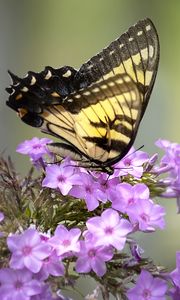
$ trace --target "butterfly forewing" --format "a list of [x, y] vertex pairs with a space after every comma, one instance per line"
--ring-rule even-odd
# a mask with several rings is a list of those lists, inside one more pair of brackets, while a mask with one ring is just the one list
[[76, 76], [77, 77], [84, 79], [90, 84], [95, 81], [100, 81], [112, 77], [116, 74], [128, 74], [136, 83], [143, 94], [146, 102], [152, 88], [157, 71], [159, 59], [159, 42], [157, 33], [155, 27], [150, 19], [146, 19], [140, 21], [129, 29], [129, 30], [112, 43], [100, 53], [90, 59], [87, 63], [83, 64]]

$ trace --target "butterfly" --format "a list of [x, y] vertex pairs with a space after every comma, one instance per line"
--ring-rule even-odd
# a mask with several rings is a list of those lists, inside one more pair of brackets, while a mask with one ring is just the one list
[[10, 72], [9, 73], [12, 79], [12, 85], [6, 89], [9, 94], [7, 105], [17, 112], [22, 121], [34, 127], [40, 128], [42, 132], [49, 134], [59, 139], [59, 141], [48, 145], [49, 150], [63, 158], [68, 156], [88, 167], [108, 173], [112, 173], [112, 165], [116, 163], [124, 157], [131, 147], [137, 134], [138, 128], [147, 106], [156, 77], [158, 66], [160, 49], [158, 35], [155, 26], [149, 18], [139, 21], [108, 46], [81, 66], [79, 70], [66, 66], [55, 69], [51, 67], [47, 67], [40, 73], [30, 72], [22, 79]]

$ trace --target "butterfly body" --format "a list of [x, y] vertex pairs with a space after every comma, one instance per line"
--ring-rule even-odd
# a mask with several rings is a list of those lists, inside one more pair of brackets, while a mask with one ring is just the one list
[[11, 87], [7, 89], [10, 94], [7, 105], [17, 111], [22, 121], [34, 127], [38, 127], [44, 132], [55, 136], [61, 140], [58, 144], [50, 145], [52, 151], [63, 157], [69, 155], [77, 160], [83, 161], [88, 166], [106, 171], [111, 169], [111, 166], [125, 156], [132, 145], [136, 136], [139, 125], [146, 109], [156, 76], [159, 59], [159, 42], [157, 32], [151, 20], [145, 19], [130, 27], [129, 30], [83, 65], [78, 71], [71, 67], [67, 66], [56, 69], [47, 66], [45, 70], [39, 73], [29, 72], [26, 78], [21, 79], [11, 73], [13, 83]]

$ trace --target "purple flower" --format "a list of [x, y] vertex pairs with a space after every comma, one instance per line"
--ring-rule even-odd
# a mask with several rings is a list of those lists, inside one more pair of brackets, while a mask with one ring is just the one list
[[30, 140], [26, 140], [20, 144], [18, 146], [16, 150], [18, 152], [22, 154], [29, 155], [32, 160], [35, 161], [39, 160], [41, 158], [46, 154], [50, 154], [46, 146], [47, 144], [52, 142], [53, 141], [47, 138], [42, 138], [40, 139], [36, 137], [35, 137]]
[[[31, 300], [56, 300], [52, 295], [52, 293], [50, 288], [48, 284], [43, 284], [42, 282], [42, 286], [41, 293], [37, 295], [31, 297]], [[61, 300], [60, 298], [59, 300]]]
[[180, 288], [176, 287], [171, 288], [168, 292], [167, 295], [171, 297], [169, 298], [172, 300], [179, 300], [180, 298]]
[[163, 183], [167, 185], [166, 191], [161, 194], [161, 197], [172, 198], [176, 198], [177, 206], [177, 213], [180, 213], [180, 167], [177, 171], [177, 173], [176, 177], [169, 180], [163, 180]]
[[49, 276], [49, 275], [56, 276], [63, 276], [64, 274], [64, 266], [60, 259], [55, 252], [54, 250], [50, 255], [50, 256], [43, 260], [43, 264], [39, 273], [37, 273], [36, 278], [37, 278], [42, 281], [42, 280], [46, 280]]
[[142, 259], [142, 255], [144, 252], [144, 251], [138, 244], [133, 241], [130, 243], [130, 248], [132, 256], [134, 257], [134, 261], [136, 262], [140, 262]]
[[134, 151], [136, 150], [132, 147], [124, 158], [114, 165], [115, 172], [114, 173], [115, 176], [121, 176], [129, 174], [137, 178], [139, 178], [142, 176], [143, 172], [143, 164], [147, 162], [148, 162], [149, 158], [148, 154], [142, 151]]
[[158, 139], [155, 143], [156, 146], [164, 150], [168, 149], [168, 148], [171, 144], [171, 142], [167, 140], [162, 139]]
[[88, 220], [86, 223], [88, 230], [91, 233], [95, 240], [95, 245], [99, 246], [102, 245], [106, 246], [110, 246], [110, 245], [114, 247], [118, 250], [122, 250], [125, 244], [127, 234], [132, 231], [132, 226], [129, 221], [126, 220], [121, 218], [120, 217], [118, 212], [112, 209], [107, 209], [102, 213], [101, 217], [94, 217]]
[[162, 163], [165, 164], [173, 164], [175, 166], [180, 164], [180, 144], [176, 143], [171, 143], [170, 141], [164, 140], [159, 140], [154, 144], [160, 148], [162, 148], [165, 152], [165, 154], [161, 160]]
[[13, 235], [9, 237], [8, 236], [7, 243], [9, 248], [12, 253], [12, 255], [10, 261], [10, 266], [15, 269], [22, 269], [25, 267], [31, 271], [31, 272], [35, 273], [39, 272], [43, 264], [43, 260], [49, 256], [51, 252], [51, 246], [46, 243], [42, 241], [40, 235], [35, 229], [31, 228], [30, 228], [26, 230], [20, 235]]
[[154, 204], [152, 200], [140, 199], [139, 200], [139, 201], [134, 204], [134, 206], [129, 207], [128, 210], [129, 219], [134, 226], [138, 225], [138, 229], [142, 231], [153, 231], [158, 227], [162, 230], [165, 226], [164, 216], [165, 214], [165, 210], [162, 206], [155, 204]]
[[85, 200], [88, 210], [91, 211], [98, 207], [101, 196], [103, 197], [103, 196], [99, 183], [95, 181], [91, 175], [84, 173], [85, 174], [82, 173], [81, 181], [78, 186], [75, 186], [71, 189], [70, 194], [71, 195], [77, 198], [81, 198]]
[[95, 174], [95, 171], [94, 173], [95, 177], [96, 177], [99, 184], [99, 189], [101, 190], [101, 194], [99, 194], [99, 200], [104, 203], [106, 203], [109, 199], [111, 202], [111, 198], [114, 198], [114, 190], [115, 190], [117, 185], [119, 184], [120, 180], [118, 177], [114, 177], [110, 176], [105, 173], [101, 173]]
[[177, 198], [177, 201], [178, 213], [180, 213], [180, 144], [174, 143], [170, 143], [169, 141], [161, 140], [156, 141], [156, 145], [164, 150], [165, 150], [165, 154], [162, 158], [159, 166], [153, 169], [158, 174], [168, 172], [168, 177], [164, 178], [161, 180], [161, 184], [165, 187], [166, 187], [166, 191], [161, 194], [161, 197], [172, 198]]
[[158, 154], [156, 153], [154, 154], [149, 158], [148, 162], [145, 167], [145, 171], [144, 169], [145, 172], [150, 172], [155, 165], [158, 159]]
[[19, 270], [7, 269], [9, 268], [5, 269], [1, 269], [0, 272], [0, 283], [1, 281], [0, 290], [1, 300], [28, 300], [32, 299], [31, 296], [36, 295], [41, 293], [41, 283], [38, 281], [32, 278], [32, 274], [33, 275], [30, 271], [26, 269]]
[[68, 231], [68, 230], [65, 226], [61, 225], [58, 225], [55, 231], [55, 233], [53, 237], [49, 239], [49, 244], [55, 249], [58, 256], [61, 256], [70, 252], [79, 252], [80, 247], [79, 242], [78, 240], [81, 234], [81, 233], [80, 229], [76, 228], [73, 228]]
[[63, 195], [67, 195], [71, 189], [74, 184], [79, 184], [81, 181], [80, 175], [76, 173], [75, 174], [75, 170], [74, 166], [71, 166], [70, 163], [69, 159], [67, 158], [59, 165], [53, 165], [47, 166], [46, 171], [46, 176], [43, 181], [42, 184], [43, 187], [48, 187], [54, 189], [59, 189]]
[[114, 198], [112, 201], [112, 208], [113, 208], [123, 213], [127, 213], [128, 215], [128, 210], [136, 204], [140, 199], [145, 200], [149, 199], [149, 191], [148, 187], [144, 184], [137, 184], [133, 186], [127, 183], [119, 183], [121, 184], [117, 185], [116, 189], [114, 192]]
[[[34, 296], [31, 297], [31, 300], [72, 300], [74, 299], [64, 296], [63, 295], [59, 289], [57, 292], [55, 297], [54, 292], [52, 292], [48, 284], [44, 284], [42, 288], [42, 290], [41, 294]], [[18, 300], [20, 300], [19, 298]]]
[[177, 252], [176, 255], [176, 269], [171, 272], [170, 275], [175, 285], [180, 289], [180, 252]]
[[[175, 143], [171, 143], [168, 141], [162, 140], [158, 140], [156, 143], [156, 145], [164, 150], [165, 150], [165, 155], [162, 157], [159, 169], [167, 169], [166, 173], [168, 171], [169, 171], [171, 176], [172, 177], [176, 176], [177, 172], [177, 171], [180, 167], [180, 144]], [[157, 170], [158, 172], [158, 167]], [[156, 169], [155, 170], [156, 172]]]
[[127, 293], [127, 296], [129, 300], [166, 300], [166, 296], [165, 295], [168, 287], [165, 281], [159, 278], [154, 278], [148, 271], [144, 270], [142, 270], [140, 275], [139, 276], [135, 287], [131, 288]]
[[113, 256], [113, 252], [111, 247], [98, 246], [94, 246], [93, 240], [89, 239], [88, 239], [84, 241], [80, 241], [80, 251], [78, 254], [78, 258], [76, 262], [76, 271], [80, 273], [89, 273], [92, 269], [99, 277], [103, 276], [106, 272], [106, 268], [105, 261], [107, 261], [111, 260]]

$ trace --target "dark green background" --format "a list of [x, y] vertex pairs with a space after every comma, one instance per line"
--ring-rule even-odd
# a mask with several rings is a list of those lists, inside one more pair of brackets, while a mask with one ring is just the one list
[[[43, 136], [38, 130], [28, 127], [17, 118], [15, 113], [5, 106], [7, 95], [5, 89], [10, 82], [6, 69], [9, 69], [20, 76], [24, 76], [28, 70], [40, 71], [47, 65], [58, 67], [65, 65], [69, 65], [79, 68], [82, 63], [99, 51], [140, 19], [147, 17], [151, 18], [155, 24], [159, 33], [161, 49], [161, 56], [159, 70], [152, 96], [142, 123], [135, 143], [137, 147], [145, 145], [144, 150], [152, 154], [158, 150], [153, 143], [159, 138], [164, 138], [173, 141], [180, 142], [180, 1], [134, 0], [93, 0], [89, 1], [81, 0], [36, 0], [26, 1], [0, 0], [0, 120], [1, 150], [11, 155], [17, 167], [24, 174], [29, 166], [28, 158], [21, 156], [15, 152], [16, 146], [25, 139], [29, 139], [35, 136]], [[180, 225], [180, 216], [176, 215], [175, 200], [161, 200], [162, 204], [166, 206], [167, 212], [167, 227], [166, 231], [149, 234], [140, 234], [141, 244], [145, 249], [147, 255], [151, 255], [157, 262], [165, 265], [170, 268], [175, 264], [175, 251], [180, 249], [179, 229]]]

